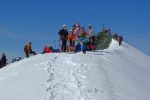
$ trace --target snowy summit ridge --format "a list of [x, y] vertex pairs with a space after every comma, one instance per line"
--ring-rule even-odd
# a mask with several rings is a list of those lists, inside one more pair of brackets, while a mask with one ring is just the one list
[[125, 43], [124, 42], [122, 46], [118, 46], [118, 43], [113, 39], [109, 48], [105, 50], [101, 50], [96, 52], [88, 52], [85, 54], [80, 53], [72, 54], [63, 53], [43, 54], [45, 55], [40, 54], [36, 56], [31, 56], [33, 57], [22, 59], [24, 60], [9, 65], [0, 70], [0, 94], [1, 100], [149, 100], [150, 96], [149, 94], [150, 92], [150, 58], [142, 53], [136, 49]]

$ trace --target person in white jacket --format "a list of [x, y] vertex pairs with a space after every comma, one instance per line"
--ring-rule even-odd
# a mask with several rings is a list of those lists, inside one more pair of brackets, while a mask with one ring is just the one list
[[89, 30], [88, 34], [89, 36], [89, 40], [91, 45], [94, 45], [94, 31], [91, 25], [89, 24], [88, 26]]

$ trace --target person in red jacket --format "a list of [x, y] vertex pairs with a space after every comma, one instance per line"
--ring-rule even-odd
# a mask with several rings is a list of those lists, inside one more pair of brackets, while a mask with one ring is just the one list
[[52, 51], [49, 46], [45, 46], [44, 49], [45, 50], [41, 53], [52, 53]]

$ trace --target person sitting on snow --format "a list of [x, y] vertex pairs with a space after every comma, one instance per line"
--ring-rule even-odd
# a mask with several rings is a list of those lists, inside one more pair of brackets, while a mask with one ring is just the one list
[[50, 46], [45, 46], [43, 52], [41, 53], [52, 53], [52, 49], [51, 51]]

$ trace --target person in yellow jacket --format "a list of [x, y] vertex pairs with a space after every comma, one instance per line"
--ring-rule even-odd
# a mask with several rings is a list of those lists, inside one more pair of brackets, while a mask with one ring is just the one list
[[26, 44], [24, 48], [24, 52], [25, 52], [27, 58], [28, 58], [30, 54], [36, 55], [36, 52], [34, 51], [32, 51], [31, 44], [33, 43], [30, 42]]

